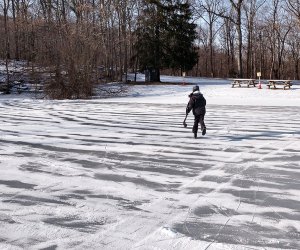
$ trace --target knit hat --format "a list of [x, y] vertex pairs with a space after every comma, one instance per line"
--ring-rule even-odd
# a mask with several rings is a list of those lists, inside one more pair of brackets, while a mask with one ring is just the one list
[[197, 86], [193, 86], [193, 92], [199, 91], [199, 86], [195, 85]]

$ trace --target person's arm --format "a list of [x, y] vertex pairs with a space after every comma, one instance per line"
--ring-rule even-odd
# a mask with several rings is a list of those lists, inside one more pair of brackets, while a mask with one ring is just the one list
[[187, 114], [193, 109], [194, 101], [193, 103], [193, 98], [190, 97], [189, 103], [187, 105], [186, 110], [186, 114]]

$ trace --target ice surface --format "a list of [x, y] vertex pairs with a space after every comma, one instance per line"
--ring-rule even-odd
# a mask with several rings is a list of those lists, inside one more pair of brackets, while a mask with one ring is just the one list
[[185, 114], [185, 107], [191, 87], [186, 85], [168, 86], [140, 86], [130, 89], [127, 98], [64, 101], [49, 101], [2, 97], [0, 103], [0, 249], [7, 249], [239, 249], [300, 249], [300, 163], [300, 118], [299, 114], [300, 98], [298, 86], [293, 86], [291, 90], [276, 90], [249, 88], [231, 88], [229, 82], [222, 80], [206, 84], [201, 82], [200, 88], [207, 100], [207, 135], [196, 140], [192, 136], [191, 127], [193, 122], [192, 115], [187, 118], [188, 128], [183, 128], [182, 124]]

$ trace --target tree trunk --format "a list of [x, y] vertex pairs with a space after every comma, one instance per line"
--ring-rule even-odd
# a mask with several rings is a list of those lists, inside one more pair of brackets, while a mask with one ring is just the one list
[[10, 92], [10, 82], [9, 69], [10, 51], [10, 41], [9, 37], [8, 18], [8, 10], [10, 2], [9, 0], [4, 0], [3, 3], [4, 21], [5, 39], [5, 59], [6, 77], [6, 93], [9, 94]]

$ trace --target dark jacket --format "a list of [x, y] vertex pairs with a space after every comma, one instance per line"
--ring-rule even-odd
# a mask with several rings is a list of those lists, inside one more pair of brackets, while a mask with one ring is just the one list
[[186, 113], [188, 114], [191, 110], [193, 110], [193, 114], [196, 116], [199, 115], [204, 115], [206, 111], [205, 107], [206, 105], [206, 100], [202, 94], [198, 91], [195, 92], [189, 95], [190, 99], [186, 109]]

